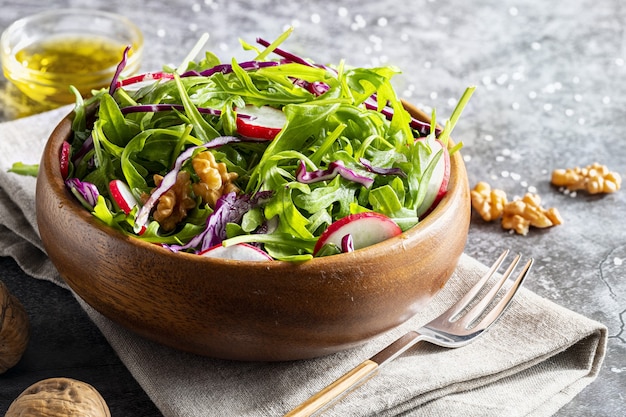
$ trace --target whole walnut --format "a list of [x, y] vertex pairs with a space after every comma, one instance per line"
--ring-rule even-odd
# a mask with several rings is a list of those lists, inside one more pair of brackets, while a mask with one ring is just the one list
[[30, 333], [30, 329], [28, 317], [26, 310], [16, 297], [11, 294], [4, 283], [0, 280], [0, 374], [5, 372], [16, 364], [21, 358], [28, 344]]
[[30, 386], [17, 397], [10, 405], [5, 417], [68, 417], [72, 416], [89, 417], [112, 417], [105, 401], [97, 390], [92, 386], [84, 382], [69, 378], [60, 377], [42, 380]]

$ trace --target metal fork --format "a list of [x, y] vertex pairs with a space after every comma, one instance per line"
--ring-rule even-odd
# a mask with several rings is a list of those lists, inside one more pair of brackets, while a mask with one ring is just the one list
[[[518, 254], [498, 280], [485, 295], [480, 297], [487, 289], [487, 284], [499, 269], [509, 252], [507, 249], [500, 256], [485, 275], [458, 301], [442, 314], [421, 328], [407, 333], [370, 358], [364, 361], [288, 413], [283, 417], [301, 417], [310, 416], [336, 400], [378, 369], [396, 358], [419, 341], [426, 341], [446, 348], [455, 348], [467, 345], [483, 333], [501, 317], [528, 274], [534, 261], [531, 257], [518, 275], [513, 278], [513, 274], [522, 256]], [[502, 289], [503, 294], [498, 296]]]

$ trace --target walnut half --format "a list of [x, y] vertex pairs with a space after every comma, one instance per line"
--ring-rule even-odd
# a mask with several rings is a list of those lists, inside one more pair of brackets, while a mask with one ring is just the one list
[[507, 197], [504, 191], [497, 189], [492, 189], [488, 183], [480, 181], [470, 193], [472, 206], [477, 213], [487, 222], [497, 219], [501, 217], [505, 206], [507, 202]]
[[16, 297], [11, 294], [8, 289], [2, 281], [0, 281], [0, 374], [5, 372], [16, 364], [21, 358], [28, 344], [30, 332], [29, 320], [26, 310]]
[[203, 202], [214, 209], [218, 199], [223, 195], [232, 192], [239, 192], [239, 188], [233, 182], [238, 178], [238, 174], [234, 172], [228, 172], [226, 166], [223, 162], [218, 163], [210, 151], [204, 151], [195, 156], [192, 160], [192, 166], [200, 181], [192, 185], [193, 189], [195, 195], [200, 196]]
[[[184, 171], [180, 171], [177, 176], [175, 184], [159, 198], [153, 217], [165, 231], [171, 231], [175, 229], [178, 223], [186, 217], [188, 210], [194, 208], [196, 204], [194, 199], [190, 196], [191, 190], [190, 174]], [[155, 183], [158, 187], [163, 179], [159, 174], [154, 176]]]
[[616, 172], [611, 172], [607, 167], [596, 162], [583, 168], [578, 167], [565, 169], [557, 169], [552, 172], [551, 181], [553, 185], [566, 188], [570, 191], [585, 190], [591, 194], [608, 193], [612, 193], [620, 189], [621, 185], [621, 176]]
[[504, 229], [513, 230], [518, 234], [527, 235], [530, 226], [541, 228], [545, 228], [563, 224], [563, 219], [556, 208], [546, 209], [540, 206], [541, 201], [539, 196], [535, 194], [527, 193], [523, 198], [507, 203], [504, 207], [501, 224]]
[[541, 206], [541, 201], [539, 195], [528, 193], [522, 198], [518, 198], [509, 202], [504, 191], [497, 189], [492, 189], [488, 183], [480, 182], [470, 191], [472, 207], [486, 221], [491, 221], [501, 218], [501, 226], [506, 230], [512, 230], [518, 234], [525, 235], [528, 233], [530, 226], [540, 228], [544, 228], [562, 224], [563, 220], [557, 209], [555, 208], [546, 209]]
[[78, 416], [101, 417], [111, 417], [110, 411], [105, 401], [97, 390], [89, 384], [74, 379], [61, 377], [45, 379], [35, 383], [22, 392], [10, 405], [4, 417], [57, 417]]

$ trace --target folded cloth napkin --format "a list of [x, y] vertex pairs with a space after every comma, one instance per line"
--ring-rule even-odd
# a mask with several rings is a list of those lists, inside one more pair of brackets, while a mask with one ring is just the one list
[[[471, 345], [457, 349], [446, 349], [422, 343], [411, 349], [357, 388], [325, 413], [330, 416], [384, 416], [407, 415], [440, 416], [461, 415], [484, 416], [550, 416], [596, 378], [604, 356], [607, 332], [603, 325], [572, 312], [540, 297], [528, 290], [522, 289], [509, 310], [493, 328]], [[108, 340], [134, 376], [166, 417], [218, 415], [223, 416], [278, 416], [288, 411], [351, 368], [372, 355], [409, 329], [415, 329], [443, 311], [471, 286], [487, 268], [473, 258], [463, 255], [451, 279], [426, 310], [399, 327], [357, 348], [313, 360], [274, 363], [232, 362], [187, 354], [144, 340], [100, 315], [77, 297], [80, 303]], [[37, 163], [44, 144], [54, 125], [71, 109], [67, 107], [0, 125], [0, 256], [12, 256], [30, 276], [65, 285], [45, 255], [37, 231], [34, 204], [36, 179], [6, 172], [14, 162]]]

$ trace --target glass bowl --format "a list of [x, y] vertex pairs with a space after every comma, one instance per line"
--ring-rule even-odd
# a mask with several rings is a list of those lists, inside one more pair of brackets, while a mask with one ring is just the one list
[[53, 106], [74, 102], [75, 96], [70, 89], [72, 85], [84, 96], [89, 96], [92, 90], [102, 88], [109, 85], [123, 56], [125, 47], [130, 46], [128, 57], [122, 76], [127, 76], [139, 71], [143, 45], [143, 36], [139, 28], [127, 18], [111, 13], [94, 10], [72, 9], [57, 9], [44, 12], [17, 20], [6, 29], [0, 39], [0, 56], [5, 77], [27, 96], [37, 102]]

